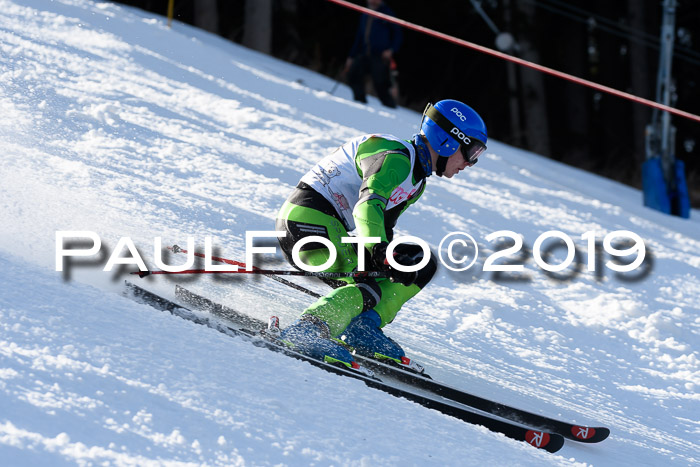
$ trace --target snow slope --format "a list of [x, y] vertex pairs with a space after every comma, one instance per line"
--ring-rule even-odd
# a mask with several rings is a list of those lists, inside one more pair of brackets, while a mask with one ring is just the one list
[[[162, 18], [118, 5], [77, 0], [0, 0], [0, 145], [2, 152], [0, 179], [0, 267], [4, 281], [0, 294], [0, 454], [3, 465], [119, 464], [462, 465], [508, 464], [685, 465], [700, 462], [700, 223], [696, 209], [688, 221], [644, 209], [639, 191], [492, 141], [482, 162], [450, 181], [431, 176], [425, 197], [401, 218], [399, 232], [419, 236], [435, 249], [446, 234], [463, 230], [475, 237], [483, 253], [470, 271], [454, 273], [442, 268], [431, 285], [408, 304], [387, 331], [438, 379], [488, 397], [551, 416], [610, 426], [613, 435], [599, 446], [568, 444], [555, 456], [351, 382], [140, 305], [120, 296], [124, 274], [101, 272], [103, 262], [121, 237], [131, 237], [148, 263], [153, 264], [154, 236], [183, 246], [191, 235], [200, 247], [209, 235], [222, 255], [243, 260], [246, 230], [273, 230], [275, 213], [301, 175], [315, 162], [349, 137], [372, 131], [411, 137], [421, 116], [407, 110], [387, 111], [375, 102], [365, 106], [354, 103], [344, 86], [331, 96], [332, 80], [253, 52], [181, 24], [168, 29]], [[594, 230], [600, 241], [607, 232], [630, 229], [644, 239], [649, 254], [642, 274], [617, 275], [602, 265], [610, 258], [600, 253], [598, 274], [582, 270], [569, 280], [552, 279], [538, 267], [527, 249], [524, 273], [499, 278], [483, 270], [484, 259], [495, 247], [485, 236], [501, 229], [521, 234], [528, 249], [543, 232], [559, 229], [572, 237], [586, 262], [584, 232]], [[268, 279], [185, 279], [186, 286], [264, 319], [273, 312], [287, 325], [309, 302], [308, 297]], [[55, 271], [55, 231], [90, 230], [102, 238], [104, 256], [61, 273]], [[153, 277], [139, 282], [154, 290], [171, 294], [174, 281]], [[563, 250], [556, 250], [552, 263], [563, 260]], [[321, 292], [322, 285], [304, 282]]]

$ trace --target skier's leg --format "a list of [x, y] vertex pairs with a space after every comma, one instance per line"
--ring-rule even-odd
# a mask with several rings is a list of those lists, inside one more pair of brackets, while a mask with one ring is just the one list
[[353, 92], [354, 100], [365, 103], [367, 102], [366, 97], [365, 80], [365, 76], [367, 72], [368, 60], [366, 56], [359, 56], [354, 58], [347, 75], [348, 84], [351, 88]]
[[282, 331], [280, 335], [280, 340], [292, 348], [313, 358], [333, 362], [338, 362], [351, 367], [354, 361], [353, 357], [347, 349], [331, 339], [328, 327], [325, 323], [310, 316], [303, 316], [302, 318]]
[[319, 319], [327, 324], [332, 337], [338, 337], [357, 315], [374, 307], [378, 302], [381, 292], [380, 285], [375, 281], [368, 281], [362, 283], [350, 284], [334, 290], [320, 299], [305, 310], [303, 316], [312, 316]]
[[382, 103], [384, 105], [391, 108], [396, 108], [396, 102], [390, 91], [391, 86], [390, 71], [390, 63], [385, 61], [382, 56], [371, 56], [369, 65], [374, 87], [378, 97]]
[[[366, 310], [351, 321], [347, 328], [342, 332], [345, 342], [355, 348], [358, 353], [369, 356], [382, 355], [395, 359], [399, 359], [405, 355], [400, 346], [384, 334], [381, 328], [393, 321], [401, 307], [427, 285], [434, 275], [437, 269], [437, 262], [432, 256], [430, 261], [419, 273], [416, 283], [406, 286], [386, 280], [379, 282], [381, 301], [371, 310]], [[413, 245], [407, 245], [406, 253], [413, 255], [419, 255], [417, 251], [411, 252]]]
[[[356, 315], [378, 303], [380, 290], [374, 280], [367, 283], [355, 283], [352, 278], [345, 278], [347, 285], [337, 288], [305, 310], [300, 320], [282, 332], [281, 338], [295, 346], [301, 351], [315, 358], [330, 357], [335, 360], [352, 363], [353, 359], [346, 349], [328, 339], [339, 334]], [[285, 256], [291, 261], [291, 251], [295, 243], [300, 239], [310, 235], [317, 235], [329, 239], [335, 247], [337, 254], [336, 260], [325, 270], [336, 272], [346, 272], [354, 270], [357, 265], [357, 255], [352, 245], [341, 242], [341, 238], [349, 235], [339, 219], [318, 210], [287, 201], [280, 212], [275, 227], [287, 233], [285, 238], [279, 240]], [[300, 259], [306, 264], [315, 266], [325, 264], [331, 256], [329, 249], [321, 244], [310, 243], [304, 246], [299, 253]]]
[[[301, 239], [310, 236], [319, 236], [330, 240], [334, 247], [337, 255], [335, 261], [325, 270], [331, 272], [350, 272], [357, 266], [357, 256], [352, 244], [342, 242], [340, 238], [349, 236], [346, 229], [338, 219], [319, 210], [310, 207], [296, 205], [288, 201], [283, 205], [276, 222], [276, 230], [286, 231], [286, 236], [280, 239], [280, 245], [287, 260], [296, 267], [292, 258], [292, 248]], [[302, 262], [311, 266], [317, 266], [325, 263], [329, 260], [331, 253], [327, 247], [319, 243], [308, 243], [299, 250], [299, 257]]]
[[374, 310], [368, 310], [355, 317], [341, 334], [340, 337], [345, 343], [353, 347], [358, 354], [371, 357], [386, 356], [395, 360], [399, 360], [406, 355], [403, 350], [399, 345], [384, 334], [380, 327], [381, 323], [381, 319], [378, 313]]

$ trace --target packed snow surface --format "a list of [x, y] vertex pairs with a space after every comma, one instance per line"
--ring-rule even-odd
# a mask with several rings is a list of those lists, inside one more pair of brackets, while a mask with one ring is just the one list
[[[611, 427], [611, 438], [595, 446], [569, 442], [555, 456], [376, 390], [136, 303], [122, 295], [123, 282], [133, 265], [102, 272], [111, 252], [131, 256], [120, 239], [130, 237], [148, 265], [154, 265], [154, 240], [185, 246], [192, 236], [199, 250], [208, 236], [221, 256], [244, 260], [245, 231], [273, 230], [276, 211], [309, 166], [351, 137], [372, 131], [411, 138], [421, 117], [413, 111], [353, 103], [348, 89], [318, 75], [243, 48], [176, 22], [170, 30], [162, 18], [111, 3], [82, 0], [0, 0], [0, 216], [0, 461], [2, 465], [122, 464], [299, 465], [685, 465], [700, 462], [700, 212], [694, 210], [690, 221], [666, 216], [643, 207], [639, 191], [493, 141], [479, 163], [450, 180], [430, 176], [425, 196], [400, 219], [398, 230], [427, 241], [434, 251], [449, 232], [469, 232], [481, 249], [476, 265], [460, 273], [442, 267], [432, 283], [402, 310], [386, 331], [439, 380], [486, 397], [557, 418]], [[178, 280], [191, 289], [262, 319], [276, 313], [288, 325], [312, 300], [308, 296], [270, 280], [209, 276]], [[620, 230], [635, 232], [646, 244], [646, 259], [634, 273], [615, 273], [606, 263], [612, 257], [599, 246], [589, 269], [588, 231], [602, 244], [607, 233]], [[569, 236], [576, 246], [578, 267], [548, 274], [535, 261], [537, 237], [553, 229]], [[56, 272], [56, 231], [92, 231], [102, 240], [101, 254], [72, 260], [64, 272]], [[523, 249], [495, 262], [524, 264], [523, 272], [484, 272], [488, 256], [513, 244], [509, 238], [486, 240], [490, 233], [512, 231], [524, 240]], [[172, 297], [175, 280], [151, 276], [138, 284]], [[567, 258], [563, 241], [548, 240], [550, 254], [544, 259], [555, 266]], [[286, 267], [279, 254], [260, 257], [275, 267]], [[305, 280], [303, 284], [323, 293], [325, 285]]]

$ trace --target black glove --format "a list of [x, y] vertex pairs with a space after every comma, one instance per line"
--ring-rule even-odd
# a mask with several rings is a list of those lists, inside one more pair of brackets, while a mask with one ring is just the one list
[[[400, 271], [392, 267], [387, 261], [386, 254], [388, 243], [383, 242], [373, 246], [371, 254], [371, 262], [374, 268], [381, 271], [387, 271], [389, 274], [389, 279], [394, 283], [400, 283], [405, 286], [409, 286], [417, 280], [418, 275], [418, 271], [408, 272]], [[415, 259], [396, 250], [400, 249], [400, 245], [393, 251], [393, 257], [394, 261], [404, 266], [411, 266], [416, 264]]]

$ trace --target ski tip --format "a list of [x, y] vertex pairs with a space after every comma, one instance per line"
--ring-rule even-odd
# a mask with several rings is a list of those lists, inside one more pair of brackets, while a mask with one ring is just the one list
[[134, 271], [136, 272], [132, 272], [129, 274], [137, 275], [141, 278], [145, 277], [151, 274], [151, 271]]
[[559, 451], [564, 446], [564, 437], [558, 434], [532, 430], [527, 430], [525, 437], [525, 441], [536, 448], [543, 449], [551, 453]]
[[610, 434], [610, 429], [608, 428], [600, 427], [602, 428], [597, 428], [598, 434], [598, 440], [596, 441], [602, 441], [606, 439]]
[[572, 426], [570, 439], [580, 442], [589, 443], [595, 443], [603, 441], [609, 436], [610, 432], [609, 428], [600, 427]]
[[564, 446], [565, 442], [565, 438], [558, 434], [551, 434], [550, 437], [550, 443], [545, 449], [549, 452], [553, 453], [558, 451]]

